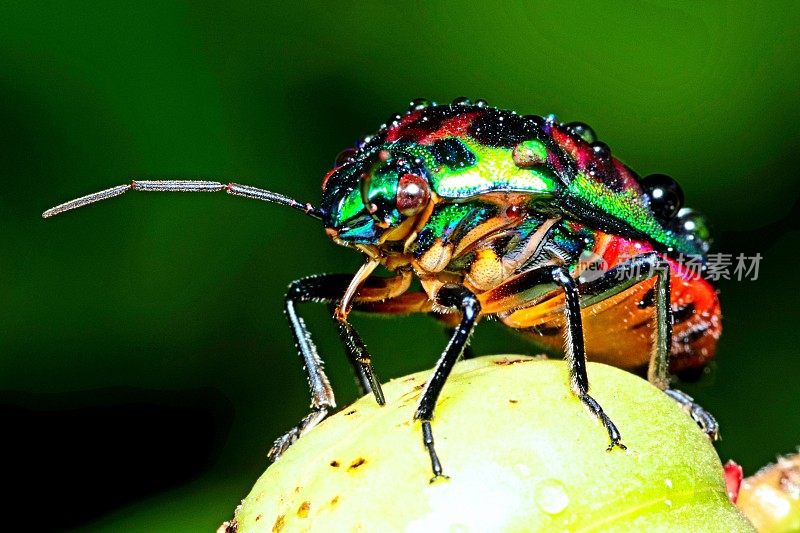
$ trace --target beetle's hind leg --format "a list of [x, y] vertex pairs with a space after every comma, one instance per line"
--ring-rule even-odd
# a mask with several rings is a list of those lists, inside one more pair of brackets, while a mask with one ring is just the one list
[[[579, 288], [577, 283], [564, 266], [543, 266], [519, 274], [493, 289], [481, 295], [485, 314], [494, 313], [510, 307], [516, 310], [536, 305], [538, 297], [550, 293], [555, 289], [561, 289], [565, 296], [564, 310], [566, 325], [564, 329], [565, 343], [565, 353], [568, 365], [571, 390], [594, 417], [602, 423], [608, 434], [609, 440], [609, 451], [615, 447], [627, 449], [621, 441], [621, 436], [616, 426], [593, 397], [589, 393], [589, 384], [586, 366], [586, 360]], [[522, 295], [526, 296], [527, 300], [523, 299]]]
[[616, 426], [593, 397], [589, 395], [589, 383], [586, 368], [586, 361], [579, 295], [577, 284], [565, 267], [554, 267], [549, 271], [553, 282], [564, 290], [566, 323], [565, 334], [566, 355], [570, 372], [570, 383], [572, 390], [594, 417], [601, 421], [607, 432], [610, 442], [608, 448], [610, 452], [615, 446], [625, 450], [626, 446], [621, 442], [621, 436]]
[[611, 269], [598, 278], [580, 285], [581, 307], [587, 307], [614, 296], [642, 282], [655, 276], [656, 280], [653, 289], [653, 294], [655, 337], [647, 374], [650, 382], [661, 389], [681, 406], [713, 441], [718, 438], [718, 425], [714, 417], [699, 405], [689, 396], [678, 390], [669, 388], [669, 360], [672, 338], [672, 314], [670, 292], [670, 265], [653, 251], [635, 257]]
[[695, 402], [693, 398], [680, 390], [668, 388], [664, 392], [681, 406], [706, 434], [713, 442], [719, 439], [719, 427], [715, 418], [701, 406]]

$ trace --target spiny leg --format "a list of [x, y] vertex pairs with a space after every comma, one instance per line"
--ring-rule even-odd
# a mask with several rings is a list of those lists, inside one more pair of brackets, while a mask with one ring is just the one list
[[598, 403], [589, 393], [589, 385], [587, 372], [579, 294], [577, 284], [565, 267], [553, 267], [548, 269], [554, 283], [563, 289], [565, 294], [565, 311], [566, 323], [565, 334], [566, 356], [570, 371], [570, 384], [573, 392], [587, 408], [593, 416], [600, 420], [607, 431], [610, 443], [607, 449], [611, 450], [615, 447], [626, 449], [625, 445], [621, 443], [621, 436], [617, 428]]
[[448, 344], [436, 364], [433, 374], [426, 384], [414, 416], [415, 420], [420, 420], [422, 424], [423, 443], [428, 451], [434, 476], [432, 482], [440, 477], [444, 477], [441, 463], [435, 450], [431, 424], [437, 400], [448, 377], [453, 367], [462, 355], [480, 314], [480, 304], [476, 296], [467, 289], [461, 286], [448, 286], [441, 289], [437, 296], [437, 303], [445, 307], [458, 308], [462, 315], [460, 325], [456, 327]]
[[670, 265], [653, 251], [635, 257], [611, 269], [599, 278], [579, 285], [581, 297], [581, 307], [587, 307], [614, 296], [652, 277], [656, 277], [653, 293], [655, 339], [648, 369], [648, 380], [681, 405], [712, 440], [718, 439], [718, 425], [714, 417], [700, 406], [690, 397], [681, 391], [669, 388], [669, 357], [672, 339], [672, 314], [670, 292]]
[[648, 381], [663, 390], [667, 389], [669, 384], [669, 357], [672, 334], [671, 330], [672, 320], [670, 302], [670, 272], [669, 265], [653, 251], [633, 258], [611, 269], [600, 277], [579, 285], [581, 297], [581, 307], [588, 307], [618, 294], [638, 284], [655, 276], [656, 280], [653, 293], [655, 337], [648, 368]]
[[565, 267], [557, 266], [544, 266], [520, 273], [497, 287], [480, 295], [484, 313], [501, 313], [510, 308], [516, 310], [534, 306], [551, 295], [556, 288], [565, 292], [565, 304], [564, 308], [566, 323], [565, 334], [566, 355], [570, 376], [570, 385], [573, 392], [595, 418], [599, 419], [607, 431], [610, 441], [609, 450], [618, 447], [625, 449], [618, 430], [596, 401], [588, 394], [589, 386], [587, 373], [583, 331], [578, 286]]
[[[466, 360], [471, 359], [475, 357], [474, 353], [471, 347], [468, 344], [464, 349], [461, 359]], [[454, 335], [456, 328], [446, 327], [445, 334], [448, 339]]]
[[[373, 393], [377, 403], [380, 405], [385, 405], [385, 399], [379, 381], [374, 372], [371, 361], [371, 357], [361, 337], [348, 321], [336, 320], [338, 332], [345, 348], [346, 353], [351, 366], [355, 372], [360, 391], [362, 395]], [[335, 317], [335, 304], [329, 306], [334, 317]]]
[[[305, 302], [332, 303], [340, 299], [350, 282], [352, 276], [337, 274], [324, 274], [296, 280], [290, 286], [285, 299], [285, 310], [298, 351], [303, 360], [311, 392], [311, 412], [301, 420], [299, 424], [275, 441], [268, 455], [273, 460], [277, 459], [289, 446], [323, 420], [335, 406], [335, 398], [316, 347], [304, 322], [297, 312], [296, 305]], [[378, 403], [383, 404], [385, 400], [379, 383], [372, 368], [371, 359], [362, 340], [346, 319], [338, 318], [340, 334], [345, 341], [345, 347], [360, 383], [368, 392], [372, 391]], [[393, 278], [371, 278], [362, 290], [368, 298], [378, 298], [391, 295], [403, 289], [404, 284], [403, 275]]]
[[271, 460], [275, 461], [298, 439], [313, 428], [326, 417], [330, 410], [335, 408], [335, 396], [323, 368], [323, 364], [318, 354], [317, 349], [303, 320], [297, 313], [296, 304], [314, 300], [316, 278], [307, 278], [293, 282], [290, 286], [285, 298], [285, 311], [295, 342], [299, 354], [303, 360], [311, 393], [311, 412], [302, 419], [299, 424], [277, 439], [268, 452], [268, 456]]

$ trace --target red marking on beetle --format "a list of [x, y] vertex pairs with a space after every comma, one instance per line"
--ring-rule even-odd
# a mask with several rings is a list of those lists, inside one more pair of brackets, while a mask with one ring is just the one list
[[340, 466], [340, 463], [336, 460], [334, 460], [329, 463], [331, 467], [332, 467], [336, 468]]
[[322, 181], [322, 187], [323, 193], [326, 189], [326, 186], [329, 179], [338, 169], [340, 167], [335, 167], [325, 174]]
[[[550, 132], [551, 137], [575, 160], [579, 168], [585, 168], [589, 152], [587, 148], [582, 150], [578, 142], [571, 134], [557, 127], [553, 127]], [[585, 148], [587, 143], [583, 142]]]
[[628, 167], [615, 158], [612, 158], [612, 162], [615, 170], [616, 170], [618, 179], [621, 181], [623, 190], [628, 191], [636, 191], [636, 195], [637, 197], [642, 195], [642, 188], [638, 181]]
[[482, 113], [477, 112], [466, 113], [455, 116], [443, 122], [438, 129], [420, 138], [418, 142], [423, 145], [430, 144], [436, 141], [449, 137], [465, 137], [467, 134], [467, 130], [475, 118]]
[[414, 124], [421, 116], [425, 111], [425, 109], [420, 109], [402, 117], [398, 123], [387, 131], [387, 136], [386, 138], [388, 142], [393, 142], [403, 135], [407, 134], [407, 130], [411, 124]]
[[279, 532], [283, 529], [285, 521], [285, 515], [279, 515], [276, 520], [272, 528], [272, 532], [274, 533], [278, 533]]
[[726, 491], [728, 496], [732, 503], [736, 503], [743, 478], [743, 471], [742, 467], [730, 459], [724, 466], [724, 475], [726, 486]]
[[394, 142], [401, 138], [407, 138], [419, 144], [426, 145], [447, 137], [463, 137], [467, 135], [467, 129], [475, 118], [481, 115], [481, 111], [462, 113], [445, 120], [432, 132], [428, 123], [418, 122], [424, 110], [420, 110], [404, 117], [398, 124], [387, 131], [386, 142]]

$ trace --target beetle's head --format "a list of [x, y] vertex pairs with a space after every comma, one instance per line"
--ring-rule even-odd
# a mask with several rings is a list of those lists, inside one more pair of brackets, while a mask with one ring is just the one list
[[322, 206], [326, 231], [336, 243], [348, 246], [363, 245], [377, 246], [387, 241], [399, 241], [409, 234], [418, 216], [426, 211], [432, 200], [427, 170], [421, 160], [399, 149], [377, 149], [365, 154], [350, 152], [343, 153], [337, 161], [337, 166], [328, 174], [323, 182], [323, 195]]

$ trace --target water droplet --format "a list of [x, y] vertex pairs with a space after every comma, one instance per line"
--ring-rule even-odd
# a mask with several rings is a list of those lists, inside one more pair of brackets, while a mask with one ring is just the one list
[[671, 508], [672, 506], [672, 501], [668, 499], [664, 500], [665, 505], [666, 505]]
[[432, 105], [432, 104], [429, 100], [422, 98], [417, 98], [419, 99], [412, 100], [409, 105], [408, 111], [411, 112], [418, 110], [423, 109]]
[[597, 136], [593, 129], [588, 125], [584, 123], [580, 122], [572, 122], [565, 125], [566, 128], [574, 135], [581, 138], [588, 143], [591, 143], [597, 141]]
[[590, 144], [590, 146], [592, 151], [595, 156], [601, 159], [607, 159], [611, 156], [611, 151], [609, 147], [604, 142], [596, 141]]
[[552, 515], [558, 514], [566, 508], [569, 502], [569, 498], [562, 483], [553, 479], [547, 479], [538, 484], [535, 493], [536, 503], [541, 510], [546, 513]]
[[521, 477], [525, 478], [530, 476], [530, 470], [528, 466], [524, 464], [520, 463], [519, 463], [514, 466], [514, 468], [515, 472]]
[[671, 489], [673, 486], [672, 480], [668, 478], [666, 479], [665, 480], [665, 485], [666, 487]]

